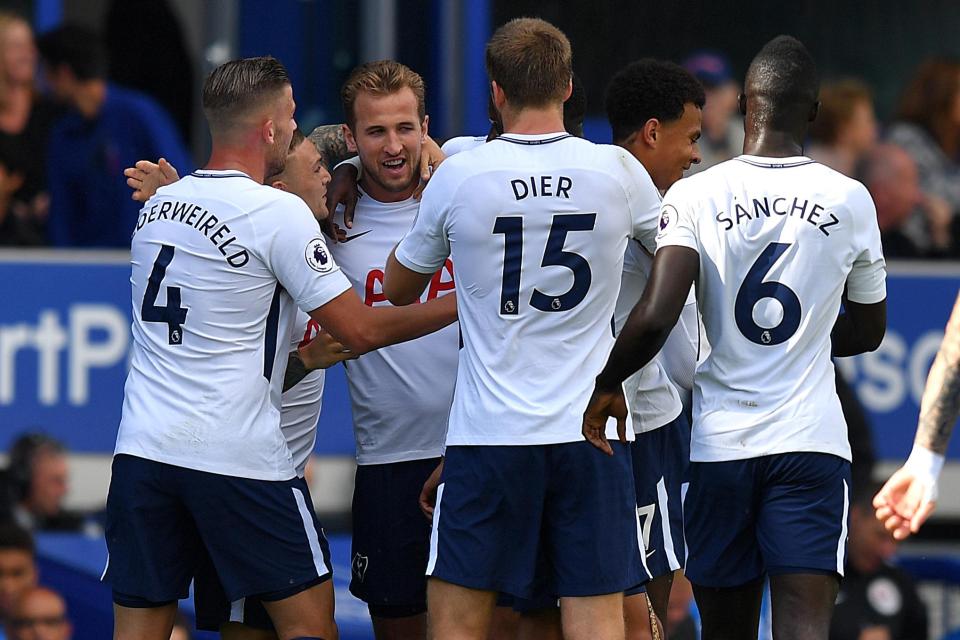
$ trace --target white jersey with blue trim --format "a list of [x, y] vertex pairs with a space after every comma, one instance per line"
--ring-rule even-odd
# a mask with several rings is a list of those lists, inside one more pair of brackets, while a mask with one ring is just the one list
[[[384, 464], [438, 457], [442, 455], [457, 372], [459, 337], [459, 325], [455, 323], [428, 335], [366, 353], [355, 360], [344, 362], [350, 393], [358, 464]], [[345, 240], [330, 246], [335, 258], [363, 302], [370, 307], [390, 306], [382, 288], [386, 261], [390, 252], [410, 229], [417, 215], [419, 201], [413, 198], [391, 203], [379, 202], [361, 191], [354, 222]], [[453, 262], [448, 258], [435, 274], [420, 301], [425, 302], [453, 292], [455, 287]], [[337, 210], [335, 220], [343, 227], [342, 210]]]
[[300, 197], [259, 184], [241, 172], [204, 170], [162, 188], [143, 206], [134, 232], [131, 249], [132, 326], [133, 344], [116, 452], [203, 471], [264, 480], [285, 480], [296, 475], [291, 453], [280, 428], [280, 396], [296, 306], [306, 311], [317, 309], [348, 290], [350, 285], [329, 254], [315, 219]]
[[461, 152], [475, 148], [487, 142], [487, 136], [458, 136], [448, 140], [441, 146], [441, 150], [445, 156], [451, 156]]
[[850, 301], [869, 305], [885, 299], [885, 266], [874, 204], [864, 185], [805, 157], [768, 158], [744, 155], [677, 182], [664, 197], [658, 246], [685, 246], [699, 253], [698, 302], [711, 351], [695, 373], [691, 460], [704, 462], [742, 459], [789, 452], [817, 451], [851, 459], [844, 419], [835, 388], [831, 349], [831, 332], [839, 312], [845, 286]]
[[[451, 255], [457, 269], [458, 311], [463, 343], [446, 445], [537, 445], [582, 441], [582, 417], [595, 382], [613, 344], [612, 322], [627, 241], [632, 236], [654, 251], [660, 196], [642, 165], [623, 148], [595, 144], [561, 132], [538, 135], [505, 134], [495, 140], [446, 159], [425, 189], [415, 224], [396, 249], [397, 261], [418, 273], [434, 273]], [[616, 438], [612, 421], [607, 437]]]
[[[310, 372], [294, 386], [281, 394], [281, 429], [289, 447], [297, 475], [303, 478], [306, 466], [313, 451], [316, 440], [318, 419], [322, 408], [322, 399], [325, 380], [325, 369], [318, 369]], [[318, 335], [320, 327], [308, 314], [298, 309], [288, 348], [289, 353], [295, 353], [299, 347], [306, 345]]]

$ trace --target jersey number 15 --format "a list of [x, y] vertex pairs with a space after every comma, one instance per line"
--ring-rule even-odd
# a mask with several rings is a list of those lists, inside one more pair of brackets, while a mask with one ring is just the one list
[[[562, 266], [571, 270], [575, 278], [568, 292], [558, 295], [548, 295], [535, 288], [530, 299], [530, 306], [545, 312], [557, 312], [568, 311], [581, 303], [588, 293], [592, 278], [591, 266], [582, 255], [563, 250], [568, 232], [591, 231], [595, 227], [596, 213], [554, 214], [540, 266]], [[502, 216], [495, 219], [493, 234], [504, 234], [504, 260], [499, 311], [500, 315], [511, 316], [518, 314], [523, 250], [523, 218], [519, 216]]]

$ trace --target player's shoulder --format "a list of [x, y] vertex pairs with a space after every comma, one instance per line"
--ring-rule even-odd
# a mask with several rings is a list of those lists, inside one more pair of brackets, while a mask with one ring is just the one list
[[485, 143], [487, 140], [486, 136], [457, 136], [446, 141], [441, 147], [441, 151], [448, 157], [477, 147]]

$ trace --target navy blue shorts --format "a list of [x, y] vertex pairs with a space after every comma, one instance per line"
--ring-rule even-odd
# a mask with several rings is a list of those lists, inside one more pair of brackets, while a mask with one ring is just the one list
[[352, 510], [353, 531], [350, 592], [369, 606], [372, 615], [391, 618], [416, 615], [426, 611], [426, 570], [429, 548], [430, 524], [419, 507], [419, 497], [424, 483], [440, 462], [440, 458], [426, 459], [375, 465], [359, 465], [356, 470]]
[[[427, 575], [469, 588], [505, 592], [523, 599], [544, 592], [564, 598], [622, 592], [647, 578], [642, 566], [631, 457], [628, 445], [611, 441], [615, 455], [610, 458], [585, 441], [561, 444], [528, 446], [448, 446], [434, 518]], [[545, 570], [538, 572], [537, 563], [545, 563]]]
[[107, 502], [106, 539], [109, 556], [104, 578], [113, 588], [115, 602], [124, 606], [156, 606], [187, 597], [188, 589], [205, 553], [209, 555], [229, 602], [256, 594], [267, 600], [281, 599], [311, 586], [331, 572], [323, 550], [323, 538], [302, 480], [264, 481], [203, 472], [126, 455], [118, 455], [114, 458]]
[[[255, 594], [232, 602], [227, 598], [210, 557], [204, 549], [194, 579], [194, 600], [196, 616], [196, 626], [198, 630], [218, 631], [221, 625], [230, 622], [238, 622], [257, 629], [274, 630], [274, 626], [263, 604], [263, 599]], [[331, 567], [329, 546], [320, 523], [314, 519], [325, 566]], [[312, 502], [307, 483], [302, 479], [298, 479], [297, 483], [313, 513]], [[332, 571], [314, 581], [300, 586], [308, 588], [332, 578]]]
[[690, 462], [690, 426], [682, 412], [674, 421], [657, 429], [637, 435], [632, 448], [635, 484], [637, 493], [636, 504], [644, 543], [646, 566], [652, 579], [666, 575], [684, 567], [686, 550], [683, 527], [683, 495]]
[[831, 454], [802, 452], [723, 462], [692, 462], [690, 469], [690, 483], [684, 506], [685, 528], [688, 552], [686, 575], [695, 585], [720, 588], [740, 586], [767, 574], [800, 573], [843, 574], [848, 527], [850, 463]]

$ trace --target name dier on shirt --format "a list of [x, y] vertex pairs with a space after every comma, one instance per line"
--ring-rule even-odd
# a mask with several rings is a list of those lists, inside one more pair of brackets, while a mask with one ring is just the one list
[[141, 211], [134, 235], [145, 225], [160, 220], [168, 220], [181, 223], [192, 227], [208, 238], [225, 258], [229, 265], [237, 269], [243, 266], [250, 260], [246, 249], [235, 250], [228, 255], [227, 248], [236, 241], [236, 237], [230, 234], [232, 230], [225, 224], [220, 222], [217, 216], [195, 204], [179, 202], [166, 201], [159, 205], [154, 204], [149, 211], [145, 209]]
[[772, 200], [764, 196], [762, 199], [752, 198], [752, 212], [738, 202], [734, 203], [733, 213], [719, 212], [715, 218], [717, 222], [724, 224], [723, 231], [728, 231], [748, 220], [760, 219], [762, 215], [768, 218], [773, 215], [795, 217], [806, 221], [817, 228], [826, 236], [830, 235], [829, 228], [838, 224], [839, 220], [832, 212], [828, 212], [822, 205], [814, 203], [810, 207], [811, 201], [797, 197], [790, 199], [786, 197], [776, 197]]
[[572, 187], [572, 180], [565, 176], [558, 176], [554, 183], [554, 176], [543, 175], [511, 180], [510, 184], [517, 201], [529, 197], [537, 197], [552, 196], [570, 199], [569, 191]]

